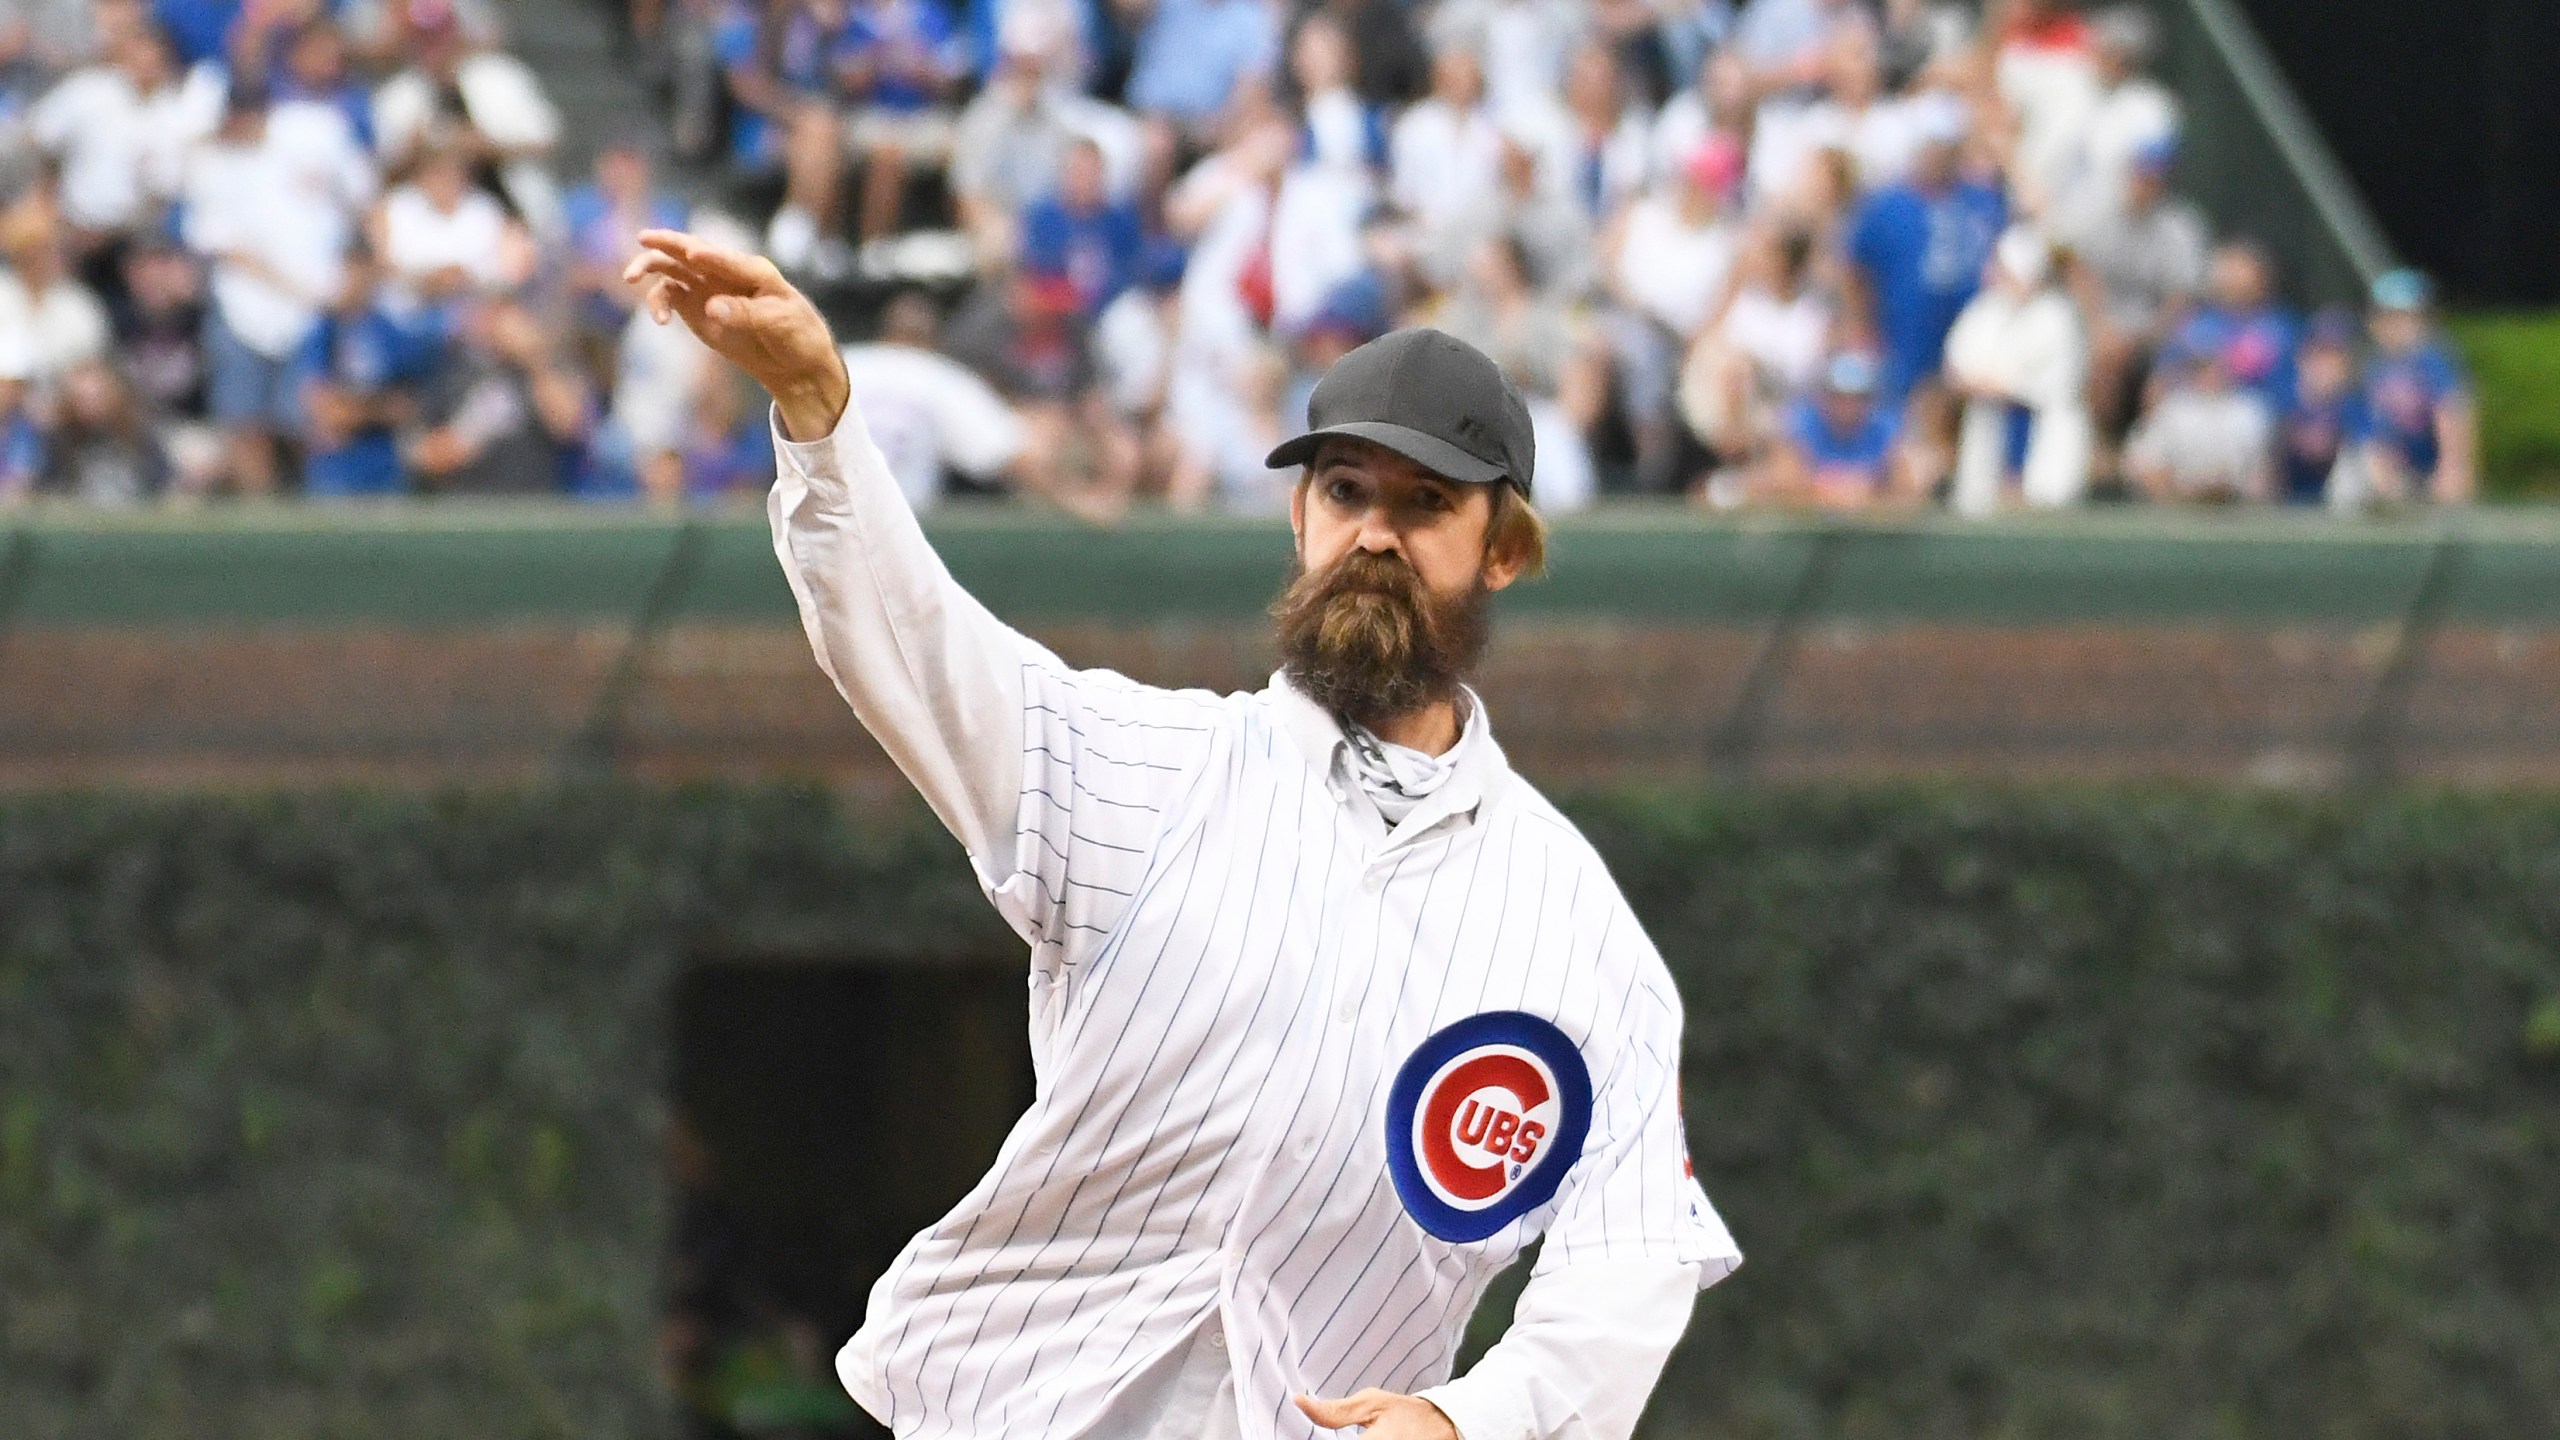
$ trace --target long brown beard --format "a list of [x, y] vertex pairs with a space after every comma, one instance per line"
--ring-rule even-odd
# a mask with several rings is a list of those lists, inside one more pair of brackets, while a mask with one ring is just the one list
[[1309, 697], [1339, 718], [1371, 729], [1452, 697], [1481, 657], [1490, 636], [1490, 591], [1478, 580], [1465, 594], [1447, 598], [1432, 593], [1412, 566], [1398, 556], [1354, 550], [1321, 571], [1307, 572], [1301, 564], [1273, 607], [1284, 671]]

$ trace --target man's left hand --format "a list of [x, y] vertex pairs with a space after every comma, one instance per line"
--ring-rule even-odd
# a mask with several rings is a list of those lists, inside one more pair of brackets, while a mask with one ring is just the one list
[[1371, 1388], [1341, 1399], [1325, 1399], [1307, 1396], [1297, 1396], [1296, 1405], [1318, 1426], [1335, 1429], [1362, 1427], [1363, 1440], [1462, 1440], [1455, 1426], [1435, 1404], [1418, 1397]]

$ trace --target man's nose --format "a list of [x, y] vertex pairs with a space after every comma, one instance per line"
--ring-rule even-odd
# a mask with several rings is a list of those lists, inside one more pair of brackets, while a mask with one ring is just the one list
[[1372, 554], [1394, 554], [1400, 552], [1400, 536], [1383, 505], [1372, 504], [1363, 514], [1355, 543], [1359, 549]]

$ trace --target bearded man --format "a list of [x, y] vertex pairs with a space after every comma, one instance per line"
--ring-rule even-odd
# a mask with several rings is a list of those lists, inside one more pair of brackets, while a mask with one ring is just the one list
[[[1531, 425], [1521, 398], [1489, 358], [1439, 331], [1403, 330], [1344, 356], [1314, 391], [1313, 430], [1272, 452], [1273, 467], [1304, 466], [1291, 506], [1296, 572], [1276, 605], [1284, 668], [1252, 695], [1163, 690], [1068, 664], [999, 621], [951, 580], [853, 410], [837, 349], [817, 311], [763, 261], [652, 231], [631, 271], [661, 324], [676, 315], [773, 393], [779, 474], [769, 502], [776, 547], [821, 668], [963, 846], [988, 897], [1030, 946], [1029, 1026], [1037, 1095], [980, 1185], [891, 1264], [837, 1365], [850, 1395], [900, 1435], [1063, 1440], [1293, 1440], [1357, 1426], [1372, 1440], [1624, 1440], [1703, 1288], [1741, 1257], [1690, 1173], [1679, 1109], [1680, 1001], [1658, 956], [1584, 838], [1507, 765], [1467, 676], [1485, 646], [1490, 595], [1540, 567], [1546, 536], [1531, 506]], [[1461, 1334], [1490, 1280], [1544, 1238], [1509, 1331], [1464, 1377], [1451, 1378]]]

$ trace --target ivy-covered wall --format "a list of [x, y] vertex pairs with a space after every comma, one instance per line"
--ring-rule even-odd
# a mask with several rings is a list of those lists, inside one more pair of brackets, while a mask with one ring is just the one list
[[[2560, 821], [2560, 801], [2436, 797], [2309, 801], [2187, 793], [1902, 791], [1589, 800], [1574, 806], [1672, 962], [1689, 1000], [1687, 1107], [1698, 1168], [1751, 1258], [1705, 1300], [1648, 1422], [1655, 1437], [2142, 1437], [2462, 1437], [2560, 1434]], [[665, 1208], [660, 1147], [671, 978], [689, 957], [760, 952], [975, 957], [1008, 952], [948, 839], [806, 790], [602, 790], [497, 797], [41, 798], [0, 802], [0, 1435], [55, 1437], [510, 1437], [662, 1434], [653, 1309]]]

